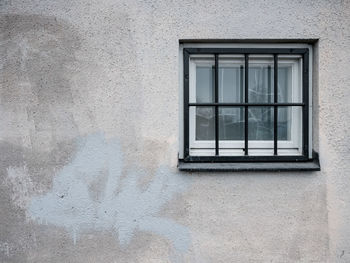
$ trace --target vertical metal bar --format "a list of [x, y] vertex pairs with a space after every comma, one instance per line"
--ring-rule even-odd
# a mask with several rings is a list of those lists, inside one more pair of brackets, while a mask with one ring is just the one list
[[190, 151], [189, 150], [189, 62], [190, 54], [184, 49], [183, 55], [184, 69], [184, 74], [183, 78], [184, 82], [184, 130], [184, 159], [189, 156]]
[[[243, 82], [244, 74], [244, 68], [242, 64], [240, 67], [240, 75], [239, 77], [240, 81], [239, 86], [240, 84], [240, 98], [239, 102], [242, 103], [244, 102], [244, 89], [243, 85], [244, 81]], [[240, 116], [240, 120], [239, 118], [240, 123], [242, 123], [244, 115], [244, 112], [242, 107], [239, 108]], [[240, 127], [241, 130], [244, 127]]]
[[[274, 103], [277, 103], [278, 101], [278, 55], [276, 54], [274, 54]], [[278, 138], [278, 107], [276, 106], [274, 106], [274, 155], [276, 155], [278, 154], [277, 150]]]
[[303, 133], [303, 153], [305, 157], [309, 157], [309, 126], [309, 52], [308, 50], [304, 53], [303, 57], [302, 68], [303, 71], [302, 78], [303, 87], [302, 85], [303, 93], [303, 102], [305, 105], [303, 108], [303, 129], [302, 127]]
[[[272, 66], [268, 65], [267, 72], [267, 77], [268, 93], [268, 103], [271, 103], [272, 102], [271, 95], [272, 88], [271, 81], [271, 67]], [[270, 111], [268, 111], [268, 123], [271, 123], [272, 117], [272, 112]]]
[[[218, 107], [216, 104], [215, 109], [215, 155], [218, 156], [219, 154], [219, 120], [218, 111]], [[218, 92], [218, 70], [218, 56], [219, 55], [215, 54], [215, 93], [215, 103], [218, 103], [218, 97], [219, 99]]]
[[243, 86], [244, 80], [243, 82], [244, 72], [243, 70], [244, 68], [242, 64], [240, 67], [240, 75], [239, 77], [240, 81], [239, 86], [240, 84], [240, 98], [239, 102], [243, 102], [244, 100], [244, 90]]
[[[245, 109], [245, 145], [244, 147], [245, 155], [248, 155], [248, 107], [246, 104]], [[244, 91], [245, 97], [245, 103], [248, 103], [248, 54], [245, 54], [245, 93]]]

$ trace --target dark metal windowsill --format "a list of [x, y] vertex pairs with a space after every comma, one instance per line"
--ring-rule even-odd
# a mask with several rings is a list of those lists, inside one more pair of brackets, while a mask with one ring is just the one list
[[320, 171], [320, 166], [318, 156], [315, 156], [311, 161], [297, 162], [243, 162], [221, 163], [195, 162], [184, 162], [183, 160], [179, 160], [178, 164], [178, 168], [180, 171], [197, 172], [229, 172], [252, 171], [269, 171], [273, 172], [294, 171]]

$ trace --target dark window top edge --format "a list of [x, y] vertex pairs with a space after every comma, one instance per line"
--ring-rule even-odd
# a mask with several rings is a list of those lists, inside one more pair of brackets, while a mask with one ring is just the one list
[[320, 171], [320, 166], [318, 158], [314, 158], [314, 159], [308, 162], [247, 162], [225, 163], [204, 163], [184, 162], [183, 160], [179, 160], [178, 164], [178, 168], [180, 171], [195, 172], [288, 172], [295, 171], [293, 172], [302, 171], [308, 172], [315, 171]]
[[307, 54], [309, 50], [308, 48], [298, 47], [285, 47], [281, 48], [263, 47], [242, 48], [220, 47], [211, 48], [205, 47], [191, 47], [189, 48], [184, 48], [183, 50], [185, 54], [301, 54], [299, 55]]
[[179, 39], [179, 43], [182, 44], [212, 44], [233, 43], [231, 44], [238, 43], [243, 43], [248, 44], [246, 43], [257, 44], [263, 43], [266, 44], [314, 44], [318, 42], [320, 38], [314, 38], [292, 39], [255, 39], [251, 38], [253, 39]]

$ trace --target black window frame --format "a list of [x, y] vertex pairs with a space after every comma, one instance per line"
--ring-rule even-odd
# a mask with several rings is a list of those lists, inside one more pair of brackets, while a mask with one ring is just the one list
[[[309, 48], [183, 48], [183, 65], [184, 103], [183, 107], [184, 117], [184, 137], [183, 162], [233, 162], [303, 162], [313, 160], [309, 156], [309, 76]], [[244, 90], [246, 95], [248, 92], [248, 77], [249, 55], [264, 54], [273, 55], [274, 59], [274, 103], [249, 103], [248, 96], [245, 96], [245, 101], [241, 103], [219, 103], [218, 98], [218, 64], [220, 55], [229, 55], [236, 54], [244, 55], [245, 61], [245, 85]], [[254, 156], [248, 155], [248, 107], [252, 106], [272, 106], [274, 109], [274, 155], [268, 156]], [[189, 109], [194, 106], [208, 106], [215, 107], [215, 156], [190, 156], [189, 133]], [[244, 156], [219, 156], [219, 117], [218, 111], [219, 107], [228, 107], [244, 107], [245, 111], [245, 139]], [[198, 54], [205, 55], [214, 55], [215, 61], [215, 79], [214, 83], [215, 95], [215, 99], [214, 103], [189, 103], [189, 64], [190, 56]], [[278, 107], [284, 107], [286, 106], [295, 106], [302, 107], [302, 155], [295, 156], [277, 155], [278, 148], [277, 129]], [[277, 96], [278, 70], [278, 55], [302, 55], [302, 103], [278, 103]]]

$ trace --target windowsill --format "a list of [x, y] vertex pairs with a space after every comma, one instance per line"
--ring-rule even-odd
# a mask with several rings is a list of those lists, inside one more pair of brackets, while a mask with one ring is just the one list
[[197, 172], [229, 172], [252, 171], [270, 171], [274, 172], [293, 171], [320, 171], [320, 165], [319, 161], [318, 154], [314, 154], [314, 158], [310, 161], [292, 162], [242, 162], [220, 163], [194, 162], [185, 162], [182, 160], [178, 160], [178, 168], [180, 171]]

